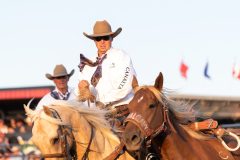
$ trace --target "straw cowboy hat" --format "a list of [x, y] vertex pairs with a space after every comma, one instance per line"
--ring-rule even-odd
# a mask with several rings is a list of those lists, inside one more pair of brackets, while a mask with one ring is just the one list
[[65, 67], [61, 64], [60, 65], [56, 65], [53, 72], [53, 75], [52, 75], [48, 73], [45, 75], [49, 80], [53, 80], [54, 78], [63, 76], [67, 76], [71, 77], [73, 75], [74, 71], [74, 69], [69, 73], [67, 73], [67, 71]]
[[93, 28], [93, 34], [88, 34], [84, 32], [83, 33], [86, 37], [93, 40], [97, 37], [106, 36], [110, 36], [110, 34], [113, 38], [117, 36], [122, 30], [122, 28], [120, 27], [114, 32], [113, 33], [110, 25], [106, 20], [102, 20], [104, 21], [96, 21], [96, 22]]

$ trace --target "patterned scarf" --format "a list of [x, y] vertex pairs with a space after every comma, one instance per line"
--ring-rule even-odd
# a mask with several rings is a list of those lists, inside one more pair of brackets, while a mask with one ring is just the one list
[[98, 84], [99, 80], [102, 76], [102, 64], [103, 60], [107, 57], [107, 54], [104, 54], [101, 58], [97, 57], [95, 62], [93, 62], [87, 58], [82, 54], [80, 54], [80, 64], [78, 66], [80, 70], [80, 72], [84, 69], [85, 65], [87, 65], [91, 67], [93, 67], [97, 66], [97, 67], [94, 73], [91, 78], [91, 83], [95, 88], [97, 84]]
[[[61, 99], [60, 96], [60, 95], [57, 91], [52, 91], [50, 94], [54, 99], [59, 100]], [[64, 100], [68, 100], [69, 96], [70, 96], [70, 92], [67, 92], [65, 96], [62, 96], [61, 96], [63, 101]]]

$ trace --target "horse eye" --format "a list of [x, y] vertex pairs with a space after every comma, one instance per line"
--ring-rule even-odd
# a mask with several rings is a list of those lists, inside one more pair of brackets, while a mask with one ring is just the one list
[[149, 108], [154, 108], [155, 106], [155, 104], [151, 104], [150, 103]]
[[52, 140], [52, 144], [58, 144], [59, 142], [59, 138], [57, 137], [58, 138], [53, 138]]

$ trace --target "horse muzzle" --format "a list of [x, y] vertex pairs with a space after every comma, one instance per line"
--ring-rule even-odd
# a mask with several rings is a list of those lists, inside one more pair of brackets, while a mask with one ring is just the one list
[[126, 126], [125, 131], [123, 135], [123, 140], [125, 144], [128, 151], [136, 151], [140, 150], [141, 147], [143, 142], [144, 142], [144, 138], [141, 134], [141, 131], [137, 128], [136, 128], [133, 130], [128, 130]]

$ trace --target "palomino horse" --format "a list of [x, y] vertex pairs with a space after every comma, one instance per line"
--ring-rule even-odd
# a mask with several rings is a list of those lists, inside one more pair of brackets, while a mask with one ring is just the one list
[[53, 104], [48, 106], [49, 107], [43, 106], [44, 109], [39, 111], [30, 109], [29, 104], [26, 106], [24, 106], [27, 116], [31, 118], [34, 122], [32, 130], [33, 135], [31, 139], [35, 145], [39, 148], [42, 154], [45, 159], [85, 159], [92, 160], [115, 159], [117, 158], [125, 160], [126, 159], [134, 159], [126, 152], [120, 154], [116, 147], [119, 147], [120, 142], [118, 138], [112, 131], [111, 127], [105, 119], [105, 112], [97, 109], [89, 108], [85, 106], [78, 102], [72, 101], [67, 102], [65, 101], [58, 101]]
[[[159, 159], [190, 160], [209, 160], [226, 159], [230, 160], [236, 158], [233, 153], [226, 150], [220, 142], [221, 136], [217, 137], [211, 133], [209, 135], [205, 134], [201, 134], [188, 128], [187, 125], [182, 125], [194, 120], [195, 120], [194, 112], [189, 105], [185, 104], [180, 105], [178, 102], [171, 100], [165, 95], [162, 89], [163, 85], [163, 77], [161, 72], [157, 78], [156, 78], [154, 86], [142, 86], [137, 89], [133, 99], [128, 106], [130, 113], [125, 122], [126, 127], [123, 136], [123, 140], [126, 146], [127, 150], [139, 152], [140, 151], [145, 151], [151, 148], [151, 152], [157, 154]], [[239, 138], [235, 135], [231, 133], [238, 142], [237, 148], [229, 148], [230, 150], [235, 151], [239, 148]], [[224, 141], [221, 142], [227, 147]]]

